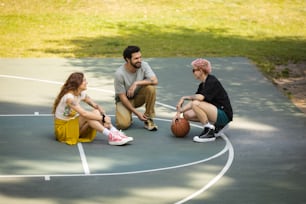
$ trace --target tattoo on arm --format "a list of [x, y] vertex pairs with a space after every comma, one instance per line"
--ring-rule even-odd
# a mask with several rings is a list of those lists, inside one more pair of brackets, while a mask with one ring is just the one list
[[88, 105], [94, 108], [96, 108], [96, 106], [91, 102], [93, 101], [88, 101]]
[[70, 101], [69, 105], [70, 103], [70, 107], [71, 105], [72, 107], [76, 106], [76, 103], [74, 101]]
[[87, 96], [86, 101], [88, 105], [96, 109], [98, 108], [98, 105], [93, 102], [89, 96]]

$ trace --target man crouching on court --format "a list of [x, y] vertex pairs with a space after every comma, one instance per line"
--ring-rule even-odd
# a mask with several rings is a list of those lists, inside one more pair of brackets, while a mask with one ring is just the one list
[[[123, 52], [123, 56], [125, 63], [118, 68], [115, 74], [114, 85], [115, 90], [116, 110], [116, 125], [118, 129], [126, 129], [130, 127], [132, 123], [132, 112], [140, 119], [138, 120], [144, 121], [144, 127], [151, 131], [156, 131], [158, 128], [153, 121], [153, 117], [155, 117], [156, 86], [158, 84], [158, 80], [155, 74], [147, 62], [143, 62], [140, 50], [140, 48], [136, 46], [128, 46]], [[140, 107], [145, 104], [145, 113], [140, 112], [136, 108]]]

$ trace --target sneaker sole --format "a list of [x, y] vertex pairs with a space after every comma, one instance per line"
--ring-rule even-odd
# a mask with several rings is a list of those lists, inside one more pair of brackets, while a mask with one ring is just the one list
[[208, 138], [202, 139], [198, 137], [194, 137], [193, 140], [195, 142], [202, 143], [215, 141], [216, 139], [216, 137], [210, 138]]
[[109, 145], [118, 146], [124, 145], [130, 141], [127, 140], [122, 140], [124, 141], [110, 142], [109, 141]]
[[127, 137], [127, 141], [130, 142], [131, 142], [135, 139], [132, 137]]
[[150, 128], [146, 126], [144, 126], [144, 128], [150, 131], [157, 131], [158, 129], [159, 128], [155, 127]]

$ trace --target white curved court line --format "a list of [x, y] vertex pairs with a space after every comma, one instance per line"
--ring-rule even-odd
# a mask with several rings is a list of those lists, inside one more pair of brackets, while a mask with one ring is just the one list
[[210, 182], [205, 185], [199, 190], [185, 198], [181, 200], [176, 202], [175, 204], [181, 204], [186, 202], [194, 198], [202, 193], [203, 193], [211, 187], [221, 179], [228, 170], [229, 170], [234, 159], [234, 150], [232, 145], [228, 138], [227, 138], [224, 133], [221, 137], [225, 140], [228, 147], [229, 153], [227, 162], [223, 169], [219, 172], [219, 174], [214, 177]]
[[179, 165], [166, 167], [160, 168], [143, 170], [135, 171], [120, 172], [106, 173], [99, 173], [83, 174], [85, 173], [79, 174], [46, 174], [18, 175], [0, 175], [0, 178], [25, 178], [46, 177], [50, 178], [51, 177], [74, 177], [93, 176], [108, 176], [127, 175], [138, 174], [155, 172], [181, 168], [195, 165], [209, 161], [218, 157], [222, 155], [228, 151], [228, 146], [226, 145], [221, 151], [214, 155], [210, 157], [200, 160], [193, 162], [183, 164]]
[[[116, 175], [122, 175], [135, 174], [152, 172], [161, 171], [179, 168], [186, 167], [206, 162], [222, 155], [226, 152], [227, 152], [229, 148], [228, 147], [226, 143], [225, 147], [221, 151], [214, 155], [210, 157], [205, 159], [179, 165], [154, 169], [144, 170], [126, 172], [110, 173], [101, 173], [91, 174], [89, 168], [86, 158], [86, 156], [81, 143], [77, 144], [79, 150], [82, 163], [84, 171], [84, 174], [76, 174], [48, 175], [50, 177], [65, 176], [73, 176], [88, 175], [95, 176]], [[48, 116], [53, 116], [53, 114], [39, 114], [35, 113], [33, 114], [24, 114], [0, 115], [0, 117], [29, 117]], [[161, 121], [171, 122], [171, 120], [169, 119], [155, 118], [153, 119]], [[24, 175], [27, 177], [44, 177], [47, 175]], [[193, 124], [190, 125], [192, 126], [201, 128], [201, 126]], [[10, 177], [10, 175], [0, 175], [0, 177]], [[16, 175], [13, 176], [12, 174], [12, 177], [20, 177]], [[115, 115], [108, 115], [113, 117]], [[132, 116], [135, 117], [137, 116]]]
[[[121, 175], [141, 173], [145, 173], [155, 171], [169, 170], [170, 169], [179, 168], [193, 165], [205, 162], [209, 159], [215, 158], [217, 157], [216, 155], [220, 156], [220, 155], [224, 154], [227, 150], [229, 151], [229, 155], [226, 164], [223, 169], [219, 172], [219, 174], [212, 179], [209, 183], [204, 186], [199, 190], [187, 197], [175, 203], [176, 204], [181, 204], [186, 202], [192, 199], [200, 194], [204, 192], [211, 187], [218, 181], [222, 178], [224, 174], [228, 171], [231, 166], [234, 159], [234, 150], [232, 145], [228, 138], [227, 138], [225, 134], [224, 133], [221, 137], [225, 140], [226, 144], [225, 148], [217, 154], [209, 158], [201, 160], [196, 162], [192, 162], [187, 164], [170, 167], [160, 168], [148, 170], [144, 170], [140, 171], [115, 173], [95, 174], [69, 174], [72, 176], [89, 176], [116, 175]], [[7, 78], [11, 78], [25, 80], [36, 81], [45, 83], [58, 84], [62, 84], [64, 83], [54, 81], [37, 79], [33, 78], [17, 76], [9, 75], [0, 75], [0, 77]], [[91, 87], [87, 88], [96, 91], [113, 93], [115, 92], [107, 90], [96, 88], [89, 88]], [[155, 103], [158, 104], [167, 108], [174, 110], [176, 110], [176, 108], [172, 106], [158, 102]], [[50, 176], [56, 177], [54, 176], [62, 176], [60, 175], [37, 175], [34, 177], [45, 177], [46, 180], [50, 180]], [[192, 126], [199, 127], [201, 126], [194, 125]], [[34, 116], [39, 116], [36, 114], [34, 114]], [[61, 175], [64, 176], [70, 176], [68, 175]], [[163, 120], [165, 119], [161, 119], [159, 120]], [[0, 178], [2, 177], [4, 176], [0, 176]], [[23, 177], [25, 176], [21, 176], [19, 177]], [[30, 176], [28, 177], [32, 177], [34, 176]]]

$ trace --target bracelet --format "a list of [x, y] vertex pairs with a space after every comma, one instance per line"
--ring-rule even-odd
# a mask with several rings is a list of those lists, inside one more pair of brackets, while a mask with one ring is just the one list
[[105, 123], [105, 114], [102, 114], [102, 123]]

